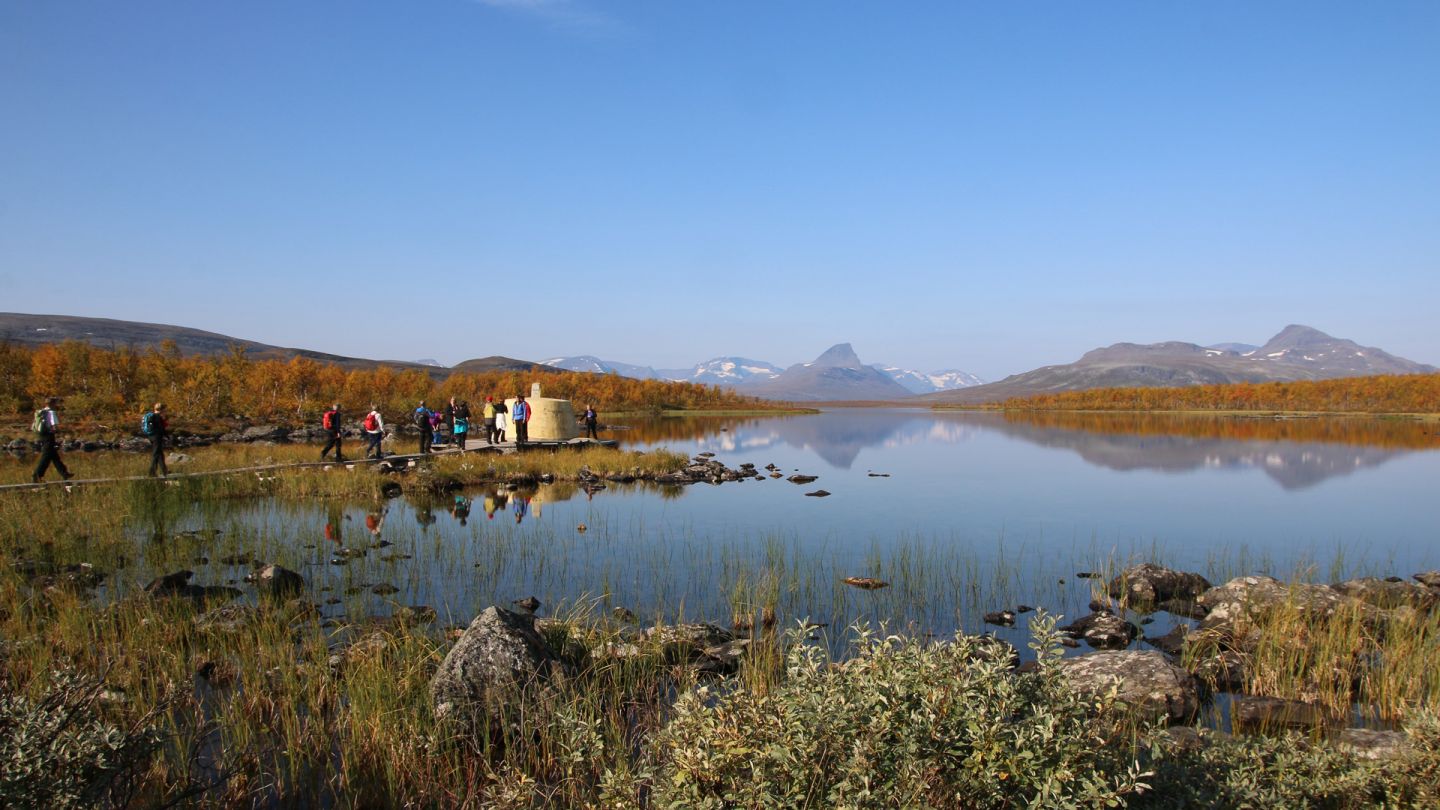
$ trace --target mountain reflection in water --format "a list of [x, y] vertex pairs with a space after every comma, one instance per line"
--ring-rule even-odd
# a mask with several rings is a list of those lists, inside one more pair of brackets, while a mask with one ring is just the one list
[[1265, 416], [1187, 414], [982, 411], [933, 411], [917, 409], [837, 409], [814, 415], [774, 417], [685, 417], [634, 421], [618, 436], [629, 445], [665, 445], [684, 440], [704, 440], [710, 449], [735, 453], [784, 446], [810, 452], [835, 469], [850, 470], [863, 450], [921, 444], [957, 444], [984, 430], [1043, 447], [1072, 451], [1089, 464], [1117, 471], [1142, 470], [1176, 473], [1207, 469], [1258, 469], [1286, 490], [1297, 490], [1381, 464], [1416, 451], [1440, 448], [1433, 425], [1414, 420], [1343, 417], [1280, 418]]

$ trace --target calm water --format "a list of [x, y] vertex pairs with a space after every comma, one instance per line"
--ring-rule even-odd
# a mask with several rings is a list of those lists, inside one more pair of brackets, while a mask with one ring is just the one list
[[[1074, 574], [1134, 559], [1154, 559], [1221, 579], [1248, 571], [1329, 580], [1362, 573], [1397, 574], [1440, 568], [1440, 515], [1433, 492], [1440, 477], [1440, 442], [1432, 425], [1413, 422], [1072, 416], [1009, 417], [999, 414], [863, 409], [791, 417], [633, 420], [611, 434], [630, 450], [665, 446], [692, 455], [708, 451], [732, 468], [746, 462], [820, 476], [812, 485], [772, 480], [668, 488], [614, 485], [591, 495], [564, 484], [517, 492], [474, 490], [454, 499], [343, 504], [260, 502], [204, 505], [191, 514], [137, 519], [137, 534], [208, 528], [223, 530], [219, 537], [186, 540], [213, 560], [241, 550], [296, 568], [338, 602], [325, 608], [332, 615], [388, 612], [393, 604], [429, 604], [448, 622], [464, 624], [479, 608], [533, 594], [551, 607], [580, 604], [596, 612], [622, 606], [644, 617], [705, 619], [729, 624], [731, 617], [774, 603], [785, 623], [806, 616], [838, 627], [860, 618], [935, 632], [980, 631], [983, 612], [1025, 603], [1074, 616], [1084, 612], [1094, 584]], [[880, 577], [893, 587], [867, 593], [839, 584], [848, 575]], [[245, 569], [213, 562], [197, 582], [239, 577]], [[366, 550], [366, 555], [341, 566], [330, 562], [339, 546]], [[381, 582], [401, 589], [391, 597], [374, 596], [368, 588]], [[1023, 628], [1000, 633], [1023, 642]], [[804, 496], [823, 487], [831, 497]]]

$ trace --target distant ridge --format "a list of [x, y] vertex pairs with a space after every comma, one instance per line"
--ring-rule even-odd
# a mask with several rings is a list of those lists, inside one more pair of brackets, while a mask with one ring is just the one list
[[490, 356], [463, 361], [450, 368], [451, 373], [482, 373], [500, 371], [508, 371], [529, 372], [533, 370], [548, 374], [560, 373], [562, 369], [548, 367], [543, 364], [501, 356]]
[[1392, 374], [1435, 373], [1437, 368], [1394, 356], [1378, 348], [1361, 346], [1353, 341], [1334, 337], [1308, 326], [1290, 324], [1261, 347], [1240, 351], [1176, 341], [1151, 344], [1118, 343], [1088, 352], [1073, 364], [1043, 367], [984, 385], [922, 396], [923, 401], [934, 403], [974, 404], [1048, 393], [1107, 387], [1161, 387], [1249, 382], [1286, 381]]
[[138, 349], [159, 348], [166, 340], [173, 341], [181, 353], [187, 355], [212, 355], [228, 353], [232, 345], [242, 346], [250, 359], [286, 359], [300, 357], [349, 369], [368, 369], [383, 365], [391, 368], [420, 370], [437, 379], [443, 378], [450, 373], [448, 369], [415, 362], [387, 360], [380, 361], [277, 346], [187, 327], [87, 317], [13, 313], [0, 313], [0, 340], [31, 347], [71, 340], [77, 340], [112, 349], [132, 346]]

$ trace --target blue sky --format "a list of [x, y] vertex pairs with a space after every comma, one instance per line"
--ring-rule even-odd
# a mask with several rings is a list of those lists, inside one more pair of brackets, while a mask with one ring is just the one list
[[87, 315], [188, 325], [261, 341], [370, 357], [459, 360], [495, 353], [528, 359], [585, 353], [664, 368], [729, 353], [784, 364], [809, 360], [835, 342], [850, 341], [863, 359], [929, 370], [956, 367], [994, 379], [1119, 341], [1261, 342], [1290, 322], [1304, 323], [1424, 362], [1440, 363], [1440, 3], [594, 2], [587, 0], [379, 0], [221, 3], [0, 1], [0, 310]]

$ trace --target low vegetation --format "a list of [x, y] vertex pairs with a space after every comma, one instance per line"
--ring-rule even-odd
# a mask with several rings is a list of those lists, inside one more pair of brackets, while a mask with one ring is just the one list
[[1324, 380], [1174, 387], [1102, 388], [1014, 398], [979, 407], [1007, 409], [1062, 410], [1209, 411], [1241, 411], [1416, 414], [1440, 413], [1440, 374], [1422, 375], [1387, 375]]

